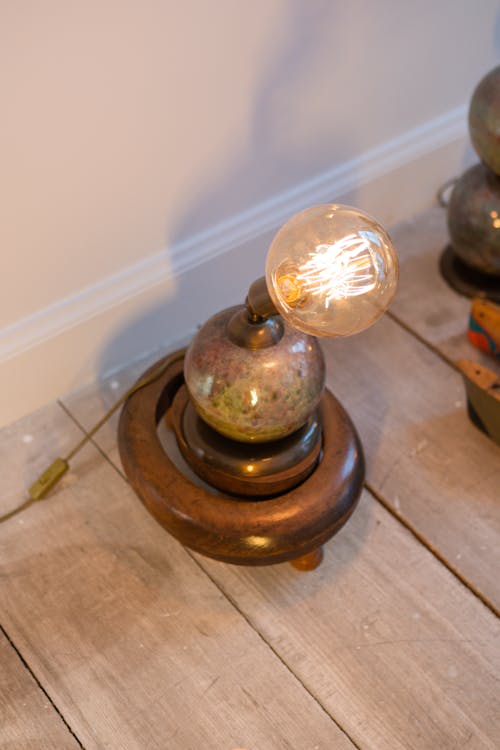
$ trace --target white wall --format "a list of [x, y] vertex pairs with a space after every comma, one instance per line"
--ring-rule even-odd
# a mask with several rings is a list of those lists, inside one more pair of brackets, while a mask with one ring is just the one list
[[260, 275], [269, 231], [291, 213], [309, 203], [345, 196], [389, 224], [431, 202], [438, 184], [468, 161], [465, 110], [475, 84], [500, 58], [498, 0], [258, 0], [72, 0], [21, 0], [0, 5], [1, 188], [0, 423], [4, 423], [164, 342], [182, 339], [207, 313], [239, 299], [252, 274]]

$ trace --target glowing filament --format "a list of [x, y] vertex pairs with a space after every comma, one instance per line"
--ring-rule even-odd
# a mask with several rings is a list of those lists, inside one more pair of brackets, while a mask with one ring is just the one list
[[325, 299], [325, 306], [329, 305], [330, 300], [363, 295], [374, 289], [376, 285], [376, 276], [370, 253], [370, 246], [367, 240], [351, 234], [331, 244], [324, 244], [318, 245], [313, 253], [309, 253], [308, 258], [299, 268], [295, 279], [303, 295], [310, 295], [319, 296]]

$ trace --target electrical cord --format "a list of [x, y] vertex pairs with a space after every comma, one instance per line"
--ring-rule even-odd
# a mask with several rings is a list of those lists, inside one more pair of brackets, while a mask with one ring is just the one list
[[438, 190], [436, 194], [436, 197], [441, 207], [448, 208], [449, 202], [449, 191], [452, 190], [455, 185], [458, 181], [458, 177], [453, 177], [445, 182]]
[[121, 405], [136, 392], [158, 380], [167, 370], [173, 364], [183, 358], [186, 350], [183, 348], [167, 356], [158, 367], [151, 374], [140, 380], [125, 392], [81, 440], [70, 450], [66, 456], [56, 458], [44, 471], [30, 487], [28, 491], [28, 498], [20, 505], [0, 517], [0, 524], [25, 510], [34, 503], [43, 499], [69, 469], [69, 462], [92, 438], [97, 431], [105, 424]]

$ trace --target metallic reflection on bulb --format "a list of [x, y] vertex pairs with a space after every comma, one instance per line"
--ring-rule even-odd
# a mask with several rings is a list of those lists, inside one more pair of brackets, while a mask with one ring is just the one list
[[359, 332], [373, 323], [388, 307], [396, 290], [398, 270], [397, 258], [390, 239], [384, 229], [372, 218], [353, 208], [334, 204], [307, 209], [294, 217], [278, 232], [269, 251], [266, 268], [267, 286], [276, 307], [290, 323], [301, 330], [319, 336], [341, 336]]

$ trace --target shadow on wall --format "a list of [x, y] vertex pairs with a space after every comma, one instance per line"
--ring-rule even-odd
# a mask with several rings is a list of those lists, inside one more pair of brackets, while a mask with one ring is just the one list
[[[317, 176], [318, 163], [325, 151], [325, 143], [310, 142], [308, 155], [290, 148], [294, 133], [301, 127], [297, 119], [305, 121], [312, 116], [308, 109], [308, 97], [318, 92], [313, 90], [315, 79], [314, 68], [317, 58], [317, 49], [331, 48], [332, 64], [331, 89], [321, 93], [334, 98], [336, 86], [340, 87], [341, 83], [335, 81], [335, 56], [342, 45], [335, 43], [335, 37], [341, 33], [334, 21], [335, 5], [328, 0], [321, 0], [311, 4], [298, 0], [287, 3], [287, 16], [282, 20], [286, 30], [276, 42], [263, 70], [255, 92], [251, 126], [246, 141], [242, 143], [230, 169], [218, 184], [207, 182], [199, 184], [197, 192], [191, 196], [184, 213], [168, 240], [174, 244], [192, 234], [192, 227], [206, 227], [212, 225], [215, 217], [232, 217], [242, 209], [237, 195], [241, 185], [245, 185], [245, 194], [251, 193], [249, 208], [271, 198], [268, 185], [279, 183], [280, 192], [294, 187], [298, 180]], [[353, 153], [344, 139], [352, 138], [352, 133], [345, 133], [341, 139], [337, 131], [327, 149], [332, 160], [341, 161], [344, 153]], [[313, 166], [308, 169], [303, 163], [306, 157]], [[255, 50], [255, 56], [258, 64], [260, 50]], [[329, 164], [322, 164], [322, 169], [330, 168]], [[308, 127], [307, 132], [314, 132], [314, 128]]]
[[[296, 184], [298, 166], [303, 169], [304, 153], [294, 155], [283, 136], [295, 126], [290, 117], [297, 117], [297, 102], [303, 101], [299, 117], [308, 118], [307, 96], [314, 78], [315, 49], [328, 43], [332, 51], [331, 89], [324, 95], [335, 96], [335, 37], [341, 33], [334, 21], [335, 5], [326, 0], [309, 4], [299, 0], [293, 0], [286, 5], [286, 15], [283, 19], [286, 29], [273, 46], [272, 55], [261, 74], [259, 88], [255, 91], [252, 125], [249, 138], [241, 146], [225, 176], [216, 183], [201, 179], [197, 184], [197, 191], [189, 196], [184, 213], [175, 227], [167, 227], [166, 244], [170, 249], [218, 221], [236, 216], [241, 209], [238, 193], [239, 186], [245, 185], [245, 195], [252, 194], [253, 203], [248, 209], [272, 197], [267, 191], [268, 184], [279, 182], [283, 192]], [[98, 372], [103, 376], [122, 362], [127, 362], [163, 344], [172, 346], [186, 338], [210, 315], [228, 305], [243, 302], [249, 285], [253, 279], [263, 275], [265, 258], [274, 231], [249, 241], [174, 279], [171, 288], [157, 304], [149, 305], [146, 311], [124, 323], [102, 352], [98, 364]], [[352, 153], [352, 133], [345, 133], [341, 138], [337, 131], [331, 145], [332, 158], [341, 162], [344, 153]], [[324, 149], [318, 141], [310, 143], [310, 161], [314, 166]], [[255, 50], [255, 59], [259, 64], [259, 50]]]

